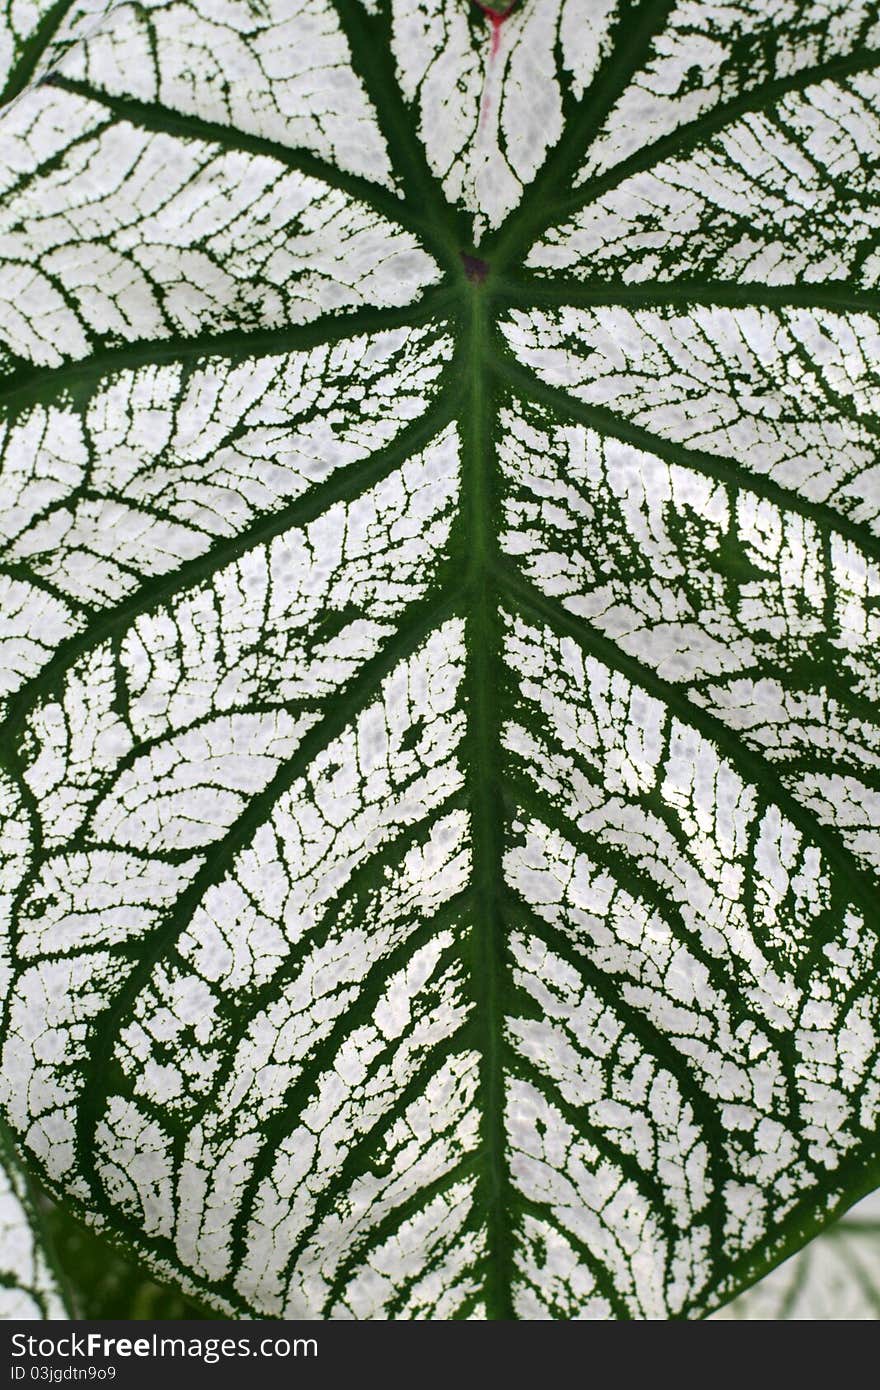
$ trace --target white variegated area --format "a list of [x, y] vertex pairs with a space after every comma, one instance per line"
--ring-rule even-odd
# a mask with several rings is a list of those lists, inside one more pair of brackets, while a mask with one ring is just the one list
[[[9, 0], [0, 30], [0, 1109], [50, 1191], [216, 1309], [245, 1317], [639, 1319], [702, 1317], [798, 1248], [876, 1181], [880, 1083], [880, 518], [879, 17], [876, 0], [521, 0], [499, 11], [463, 0], [57, 0]], [[776, 1318], [816, 1302], [814, 1248], [744, 1297]], [[843, 1268], [856, 1226], [826, 1238]]]
[[[135, 5], [123, 0], [11, 0], [0, 17], [0, 75], [15, 84], [16, 69], [26, 64], [36, 78], [50, 73], [87, 81], [109, 96], [130, 96], [144, 102], [155, 103], [291, 147], [300, 146], [347, 169], [391, 186], [394, 178], [376, 116], [351, 65], [350, 51], [331, 6], [316, 0], [268, 0], [257, 7], [240, 0], [169, 3], [159, 0]], [[45, 38], [37, 59], [28, 65], [28, 45]]]
[[102, 104], [48, 87], [10, 108], [0, 131], [0, 166], [6, 174], [0, 189], [0, 363], [51, 366], [87, 356], [97, 344], [309, 322], [321, 314], [372, 305], [406, 305], [438, 277], [436, 267], [409, 232], [391, 225], [348, 196], [265, 155], [218, 149], [215, 144], [140, 130], [126, 121], [111, 121]]
[[[716, 475], [682, 467], [574, 421], [562, 426], [546, 409], [518, 406], [504, 413], [505, 437], [499, 453], [509, 483], [505, 544], [541, 591], [596, 628], [671, 688], [690, 690], [690, 700], [722, 722], [771, 765], [781, 782], [824, 823], [831, 825], [868, 868], [880, 870], [879, 772], [880, 768], [880, 566], [877, 546], [866, 549], [839, 534], [820, 514], [788, 511], [744, 485], [734, 490]], [[827, 458], [850, 458], [850, 450], [828, 451]]]
[[[722, 1231], [726, 1249], [746, 1251], [759, 1232], [780, 1223], [826, 1167], [838, 1166], [864, 1125], [875, 1125], [880, 1097], [874, 1076], [878, 1021], [872, 974], [879, 944], [865, 917], [836, 893], [822, 856], [705, 738], [624, 677], [585, 655], [576, 643], [519, 621], [510, 626], [506, 656], [521, 681], [518, 709], [504, 732], [511, 778], [524, 811], [516, 821], [504, 869], [523, 928], [512, 939], [516, 981], [536, 1010], [509, 1023], [513, 1071], [522, 1078], [511, 1120], [512, 1181], [532, 1203], [548, 1204], [557, 1229], [612, 1276], [614, 1316], [633, 1306], [645, 1317], [661, 1316], [696, 1298]], [[551, 1316], [534, 1275], [523, 1315]], [[853, 1088], [865, 1094], [858, 1116], [842, 1096]], [[721, 1166], [712, 1136], [721, 1127], [726, 1135]], [[815, 949], [840, 924], [839, 943]], [[860, 988], [855, 978], [871, 962]], [[599, 1310], [608, 1310], [599, 1284]]]
[[149, 577], [173, 572], [209, 552], [216, 541], [244, 537], [263, 518], [273, 515], [279, 532], [298, 498], [393, 442], [433, 400], [452, 342], [442, 330], [403, 329], [346, 339], [302, 353], [268, 351], [257, 361], [212, 357], [152, 364], [100, 378], [86, 403], [39, 405], [18, 412], [0, 427], [0, 447], [4, 484], [0, 505], [1, 552], [11, 573], [1, 574], [0, 649], [7, 651], [0, 687], [3, 697], [38, 671], [61, 640], [84, 629], [87, 614], [137, 592]]
[[687, 154], [664, 159], [617, 182], [587, 206], [574, 222], [554, 229], [529, 254], [527, 265], [548, 272], [564, 270], [582, 279], [615, 277], [628, 284], [713, 276], [734, 283], [790, 284], [850, 278], [863, 286], [876, 286], [880, 271], [876, 244], [880, 213], [875, 191], [880, 140], [877, 74], [860, 73], [843, 82], [826, 81], [783, 98], [770, 112], [750, 112], [726, 125]]
[[117, 0], [5, 0], [0, 13], [0, 92], [4, 102], [12, 100], [37, 80], [55, 70], [65, 52], [83, 43], [104, 22]]
[[659, 17], [657, 38], [640, 71], [635, 73], [606, 118], [581, 172], [581, 181], [638, 156], [656, 142], [684, 128], [690, 138], [699, 138], [701, 120], [709, 130], [714, 122], [723, 123], [726, 107], [735, 103], [761, 105], [762, 87], [773, 82], [802, 85], [810, 73], [880, 46], [880, 19], [872, 0], [766, 0], [759, 5], [750, 0], [661, 0], [648, 10], [648, 23]]
[[609, 47], [615, 0], [552, 0], [548, 4], [511, 7], [501, 21], [505, 6], [481, 11], [434, 0], [421, 7], [395, 0], [392, 44], [404, 95], [418, 111], [418, 127], [432, 172], [441, 180], [445, 195], [475, 213], [476, 237], [513, 210], [563, 132], [563, 99], [569, 92], [581, 97]]
[[292, 147], [301, 147], [343, 168], [393, 187], [394, 175], [376, 118], [352, 63], [349, 45], [331, 6], [318, 0], [268, 0], [257, 7], [240, 0], [219, 5], [209, 0], [180, 0], [170, 4], [154, 0], [135, 8], [117, 1], [108, 5], [105, 19], [64, 58], [63, 75], [89, 82], [110, 95], [131, 96]]
[[502, 329], [514, 353], [543, 381], [558, 386], [584, 404], [610, 410], [659, 439], [736, 464], [747, 473], [764, 474], [791, 493], [866, 524], [875, 534], [880, 530], [880, 469], [875, 452], [880, 402], [880, 331], [875, 314], [808, 309], [734, 308], [700, 305], [687, 309], [566, 308], [554, 314], [516, 311]]

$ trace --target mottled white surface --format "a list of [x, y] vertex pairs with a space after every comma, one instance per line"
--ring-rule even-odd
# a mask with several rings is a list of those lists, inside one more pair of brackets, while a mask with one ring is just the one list
[[880, 20], [872, 0], [761, 0], [678, 0], [675, 4], [650, 6], [647, 14], [656, 16], [654, 44], [608, 116], [586, 160], [580, 179], [610, 168], [676, 131], [698, 134], [698, 121], [723, 118], [727, 104], [753, 101], [763, 85], [797, 78], [836, 60], [857, 57], [880, 44]]
[[564, 271], [582, 279], [618, 277], [624, 284], [714, 278], [734, 283], [779, 285], [853, 278], [860, 286], [875, 287], [880, 276], [880, 261], [875, 250], [879, 213], [874, 199], [880, 143], [877, 74], [864, 72], [843, 83], [827, 81], [783, 98], [770, 112], [747, 113], [697, 145], [692, 152], [664, 160], [616, 182], [612, 190], [590, 201], [574, 221], [553, 229], [531, 250], [526, 264], [544, 272]]
[[391, 186], [392, 175], [385, 146], [363, 87], [351, 69], [349, 51], [331, 6], [321, 0], [267, 0], [256, 9], [241, 0], [202, 0], [168, 4], [153, 0], [135, 5], [125, 0], [76, 0], [62, 8], [48, 0], [7, 0], [0, 12], [0, 77], [12, 70], [41, 23], [48, 23], [47, 43], [36, 66], [36, 76], [51, 72], [91, 83], [103, 93], [155, 103], [291, 147], [300, 146], [349, 170]]
[[312, 487], [392, 442], [431, 402], [452, 343], [446, 332], [402, 329], [344, 340], [302, 353], [273, 353], [240, 364], [209, 356], [192, 365], [172, 362], [107, 375], [82, 412], [70, 406], [33, 406], [0, 423], [0, 531], [10, 566], [26, 565], [29, 578], [0, 577], [7, 591], [0, 618], [0, 652], [5, 651], [0, 691], [5, 696], [38, 671], [59, 641], [85, 627], [87, 609], [105, 608], [138, 590], [145, 580], [206, 554], [216, 540], [244, 535], [264, 516], [281, 514]]
[[766, 475], [787, 490], [880, 530], [880, 471], [876, 458], [876, 432], [880, 401], [880, 329], [873, 313], [840, 314], [821, 309], [697, 306], [687, 309], [564, 308], [554, 313], [514, 311], [502, 330], [513, 352], [543, 381], [561, 388], [586, 404], [605, 408], [662, 440], [736, 464], [745, 484], [751, 471]]
[[9, 109], [0, 125], [0, 167], [9, 171], [0, 190], [0, 366], [25, 361], [48, 367], [87, 356], [97, 343], [162, 338], [238, 328], [253, 329], [308, 322], [323, 314], [370, 304], [400, 306], [411, 302], [438, 277], [437, 267], [412, 236], [346, 195], [265, 155], [222, 149], [210, 143], [140, 130], [125, 121], [112, 122], [102, 105], [62, 91], [39, 89]]
[[769, 764], [785, 786], [824, 823], [832, 825], [868, 869], [880, 870], [880, 807], [875, 786], [880, 762], [880, 568], [876, 559], [819, 518], [789, 512], [742, 486], [734, 492], [722, 480], [672, 463], [579, 424], [561, 425], [538, 408], [506, 411], [500, 460], [510, 486], [504, 546], [542, 591], [597, 628], [623, 650], [733, 730]]
[[418, 128], [432, 172], [441, 180], [446, 197], [473, 212], [477, 240], [486, 229], [496, 226], [517, 204], [563, 132], [563, 95], [582, 96], [608, 49], [615, 0], [553, 0], [516, 7], [496, 28], [473, 7], [433, 0], [422, 6], [394, 0], [393, 49], [402, 90], [418, 114]]
[[[854, 982], [879, 945], [867, 922], [838, 898], [822, 855], [696, 731], [618, 674], [582, 654], [576, 643], [518, 621], [509, 625], [507, 656], [522, 685], [516, 715], [504, 730], [512, 782], [522, 807], [504, 866], [524, 924], [512, 941], [517, 984], [537, 1007], [509, 1025], [515, 1072], [524, 1076], [510, 1115], [514, 1183], [531, 1202], [549, 1203], [558, 1227], [613, 1273], [617, 1315], [666, 1317], [696, 1296], [720, 1237], [733, 1259], [793, 1209], [798, 1194], [843, 1160], [864, 1125], [875, 1123], [877, 1011], [871, 972]], [[872, 1096], [870, 1115], [844, 1098], [852, 1086]], [[847, 946], [816, 951], [815, 940], [836, 929]], [[719, 1126], [725, 1134], [723, 1156], [712, 1137]]]

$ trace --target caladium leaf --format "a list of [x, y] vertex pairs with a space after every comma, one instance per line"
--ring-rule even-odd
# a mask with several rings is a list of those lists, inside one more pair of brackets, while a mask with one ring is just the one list
[[877, 1182], [880, 832], [877, 239], [879, 6], [864, 1], [524, 0], [503, 12], [452, 0], [198, 0], [10, 8], [0, 207], [3, 451], [3, 1111], [52, 1192], [221, 1311], [340, 1318], [621, 1318], [702, 1316], [774, 1265]]
[[51, 1243], [47, 1236], [46, 1226], [27, 1177], [20, 1163], [5, 1127], [0, 1126], [0, 1320], [66, 1319], [69, 1315], [67, 1292]]
[[876, 1194], [872, 1194], [798, 1253], [772, 1271], [756, 1284], [712, 1315], [714, 1320], [877, 1320], [880, 1315], [880, 1224]]

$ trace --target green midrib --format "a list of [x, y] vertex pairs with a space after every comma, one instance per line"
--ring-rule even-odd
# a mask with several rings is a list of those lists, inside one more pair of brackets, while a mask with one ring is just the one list
[[466, 405], [461, 417], [462, 515], [466, 562], [466, 756], [471, 822], [475, 913], [471, 959], [475, 1022], [480, 1053], [482, 1161], [474, 1205], [484, 1221], [486, 1248], [484, 1299], [488, 1319], [513, 1320], [512, 1291], [513, 1260], [504, 1107], [505, 1098], [503, 1052], [505, 977], [505, 934], [501, 903], [503, 835], [499, 810], [502, 792], [500, 760], [500, 689], [504, 674], [497, 579], [498, 522], [493, 387], [490, 365], [491, 321], [489, 296], [486, 285], [466, 285], [463, 320]]

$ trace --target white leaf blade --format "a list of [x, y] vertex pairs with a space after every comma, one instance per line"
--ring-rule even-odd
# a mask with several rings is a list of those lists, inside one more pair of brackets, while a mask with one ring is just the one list
[[97, 344], [299, 324], [366, 304], [389, 307], [409, 304], [438, 279], [438, 268], [411, 235], [340, 191], [285, 166], [271, 156], [231, 150], [111, 120], [102, 105], [50, 86], [36, 91], [5, 112], [0, 127], [0, 148], [16, 178], [8, 178], [0, 229], [3, 240], [3, 339], [10, 366], [26, 362], [51, 367], [87, 356]]
[[257, 10], [239, 0], [221, 7], [207, 3], [161, 4], [151, 0], [134, 13], [123, 5], [111, 4], [106, 19], [67, 52], [60, 70], [64, 77], [91, 85], [95, 91], [159, 107], [289, 147], [306, 149], [331, 165], [392, 188], [394, 181], [387, 151], [371, 105], [351, 65], [350, 53], [332, 4], [319, 0], [298, 0], [293, 4], [270, 0]]
[[860, 60], [880, 46], [880, 20], [873, 0], [834, 0], [830, 5], [817, 0], [795, 5], [779, 0], [757, 8], [748, 4], [722, 5], [713, 0], [677, 0], [655, 41], [648, 63], [635, 74], [599, 133], [580, 181], [610, 168], [671, 133], [705, 119], [708, 125], [715, 111], [760, 97], [763, 88], [805, 81], [812, 72], [851, 59]]
[[873, 450], [873, 404], [877, 389], [877, 322], [871, 313], [841, 315], [822, 309], [757, 307], [741, 308], [698, 304], [683, 312], [673, 307], [630, 309], [619, 306], [512, 314], [504, 333], [517, 358], [550, 385], [561, 387], [586, 404], [613, 409], [614, 415], [686, 450], [732, 460], [742, 471], [766, 475], [786, 491], [874, 528], [880, 494]]
[[[437, 404], [452, 340], [431, 327], [347, 338], [300, 353], [270, 353], [240, 361], [218, 358], [125, 371], [100, 379], [85, 408], [25, 407], [11, 415], [0, 440], [0, 455], [7, 483], [0, 509], [3, 559], [16, 578], [4, 577], [10, 595], [0, 625], [0, 640], [11, 654], [4, 668], [5, 694], [38, 674], [52, 644], [90, 632], [89, 616], [146, 592], [157, 577], [194, 571], [204, 556], [207, 574], [222, 562], [222, 552], [241, 553], [253, 531], [262, 538], [283, 532], [309, 502], [312, 489], [331, 488], [358, 464], [383, 466], [384, 452], [398, 448], [407, 431], [431, 433], [429, 408]], [[31, 583], [17, 576], [25, 566]]]
[[878, 266], [874, 245], [877, 217], [871, 194], [880, 143], [876, 74], [870, 71], [785, 96], [769, 111], [745, 115], [699, 143], [693, 151], [625, 178], [585, 207], [571, 224], [555, 228], [529, 254], [526, 265], [544, 272], [566, 270], [579, 279], [618, 277], [625, 283], [693, 281], [781, 285], [852, 279], [870, 289], [877, 283]]

